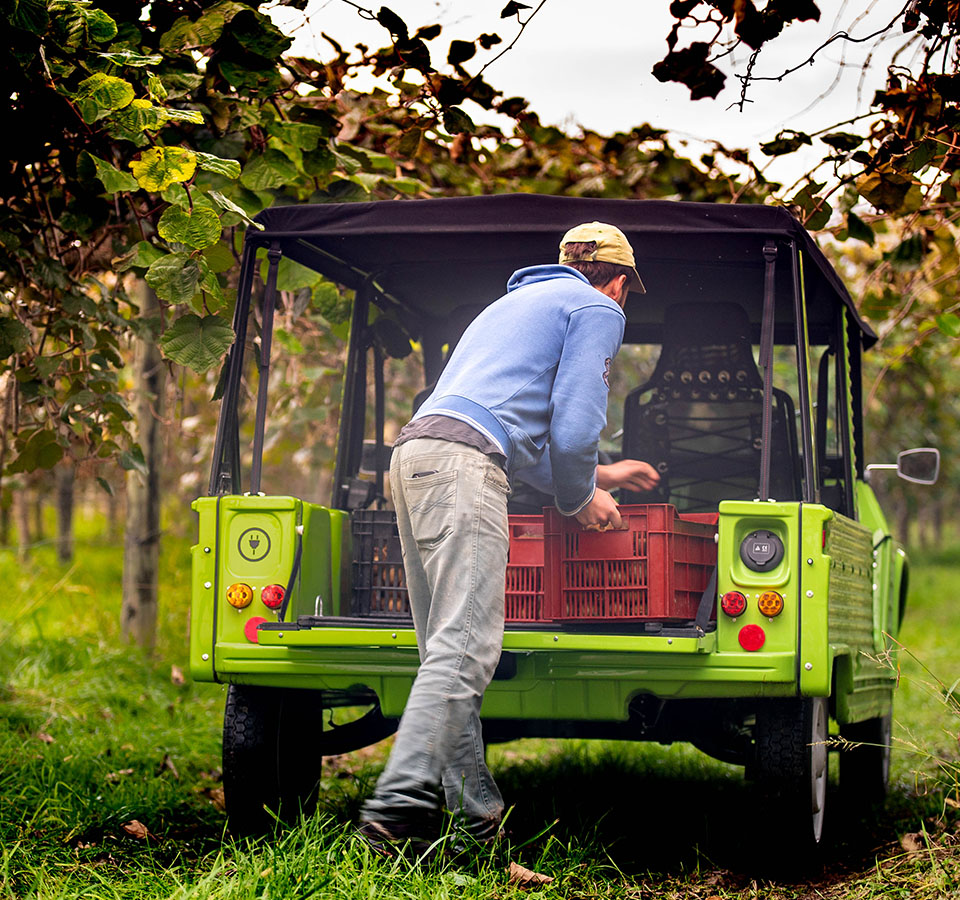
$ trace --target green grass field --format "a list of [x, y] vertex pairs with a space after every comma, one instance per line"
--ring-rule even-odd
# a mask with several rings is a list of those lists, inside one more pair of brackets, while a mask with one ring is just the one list
[[[38, 548], [24, 567], [9, 550], [0, 550], [0, 583], [6, 586], [0, 606], [0, 891], [3, 897], [79, 898], [324, 897], [346, 898], [505, 897], [519, 891], [498, 866], [425, 868], [376, 860], [350, 835], [357, 810], [384, 760], [384, 747], [324, 761], [324, 800], [315, 816], [260, 843], [235, 842], [225, 834], [218, 772], [223, 688], [179, 678], [187, 663], [189, 542], [167, 536], [164, 545], [159, 643], [153, 659], [122, 643], [119, 632], [122, 549], [99, 538], [97, 521], [80, 519], [76, 564], [61, 568], [50, 547]], [[601, 742], [522, 741], [491, 749], [491, 763], [512, 811], [513, 859], [556, 878], [543, 893], [566, 898], [645, 898], [942, 897], [960, 893], [960, 793], [957, 786], [959, 717], [948, 693], [960, 675], [960, 618], [954, 608], [960, 552], [915, 560], [896, 715], [896, 747], [891, 795], [883, 811], [845, 809], [836, 783], [831, 787], [831, 825], [822, 870], [802, 882], [767, 878], [762, 861], [778, 841], [775, 814], [766, 818], [742, 773], [683, 745], [667, 747]]]

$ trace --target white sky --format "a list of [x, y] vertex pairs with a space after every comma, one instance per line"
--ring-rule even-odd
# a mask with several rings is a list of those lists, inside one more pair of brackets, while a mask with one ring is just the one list
[[[757, 151], [758, 144], [773, 137], [783, 127], [813, 132], [868, 111], [874, 90], [883, 87], [891, 54], [905, 41], [898, 25], [885, 40], [856, 44], [836, 42], [821, 53], [816, 64], [802, 69], [782, 81], [753, 84], [744, 113], [730, 107], [739, 97], [740, 85], [730, 72], [744, 73], [750, 48], [742, 48], [719, 64], [729, 77], [717, 100], [691, 101], [686, 86], [660, 83], [649, 72], [666, 51], [665, 39], [672, 23], [667, 0], [547, 0], [513, 49], [489, 68], [484, 76], [498, 91], [527, 98], [543, 122], [575, 133], [579, 125], [608, 135], [646, 122], [671, 131], [673, 143], [718, 140], [729, 148], [745, 147], [758, 163], [768, 159]], [[818, 0], [822, 21], [793, 24], [759, 55], [754, 75], [775, 75], [804, 61], [815, 47], [841, 29], [860, 39], [888, 24], [904, 6], [904, 0]], [[519, 29], [516, 19], [501, 20], [499, 14], [507, 0], [388, 0], [388, 4], [413, 30], [420, 25], [441, 23], [444, 32], [430, 44], [435, 64], [441, 69], [451, 38], [474, 39], [482, 32], [497, 32], [505, 43], [479, 53], [465, 65], [472, 72], [511, 42]], [[365, 20], [343, 0], [311, 0], [305, 15], [288, 9], [270, 11], [280, 27], [295, 38], [293, 52], [326, 57], [330, 48], [320, 35], [325, 31], [349, 48], [361, 41], [374, 48], [386, 45], [387, 33], [378, 23]], [[767, 175], [789, 181], [801, 173], [809, 160], [820, 160], [827, 148], [816, 140], [804, 159], [796, 154], [773, 163]], [[867, 77], [861, 81], [861, 67], [870, 50], [874, 51]], [[483, 112], [469, 103], [464, 108], [477, 120], [483, 121]], [[685, 151], [696, 158], [702, 151], [702, 145], [693, 142]], [[910, 62], [908, 52], [898, 62]]]

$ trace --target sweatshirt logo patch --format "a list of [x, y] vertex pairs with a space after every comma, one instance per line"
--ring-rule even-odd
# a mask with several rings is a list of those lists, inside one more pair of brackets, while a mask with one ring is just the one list
[[602, 376], [605, 384], [609, 388], [610, 384], [609, 379], [609, 375], [612, 361], [611, 358], [605, 358], [605, 368]]

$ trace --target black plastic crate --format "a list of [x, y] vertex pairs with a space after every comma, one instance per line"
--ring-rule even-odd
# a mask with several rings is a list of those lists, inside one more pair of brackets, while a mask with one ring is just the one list
[[350, 614], [359, 617], [390, 617], [410, 619], [410, 611], [395, 512], [388, 510], [357, 510], [352, 513], [353, 559], [353, 607]]

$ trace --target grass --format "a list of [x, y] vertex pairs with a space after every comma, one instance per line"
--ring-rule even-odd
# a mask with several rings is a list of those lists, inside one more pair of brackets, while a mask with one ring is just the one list
[[[165, 538], [158, 651], [151, 659], [123, 643], [118, 632], [122, 550], [97, 538], [98, 521], [81, 519], [76, 563], [65, 570], [56, 563], [52, 548], [39, 548], [27, 566], [19, 567], [12, 552], [0, 549], [0, 580], [7, 592], [0, 606], [0, 898], [333, 898], [506, 897], [519, 892], [498, 866], [427, 868], [375, 860], [351, 836], [352, 820], [384, 761], [383, 747], [324, 761], [324, 802], [316, 815], [260, 843], [238, 842], [225, 835], [218, 772], [223, 688], [179, 679], [186, 666], [188, 541]], [[683, 745], [664, 747], [607, 742], [521, 741], [491, 749], [491, 763], [511, 810], [509, 825], [518, 845], [513, 858], [556, 877], [544, 893], [566, 898], [803, 898], [942, 897], [960, 893], [960, 832], [956, 703], [947, 690], [958, 675], [960, 621], [952, 607], [960, 554], [943, 554], [915, 562], [897, 708], [896, 749], [890, 800], [881, 812], [844, 808], [836, 783], [831, 785], [832, 833], [821, 871], [803, 881], [780, 880], [762, 875], [763, 847], [777, 840], [776, 829], [759, 828], [755, 797], [739, 771]], [[130, 835], [131, 821], [143, 823], [152, 837]]]

